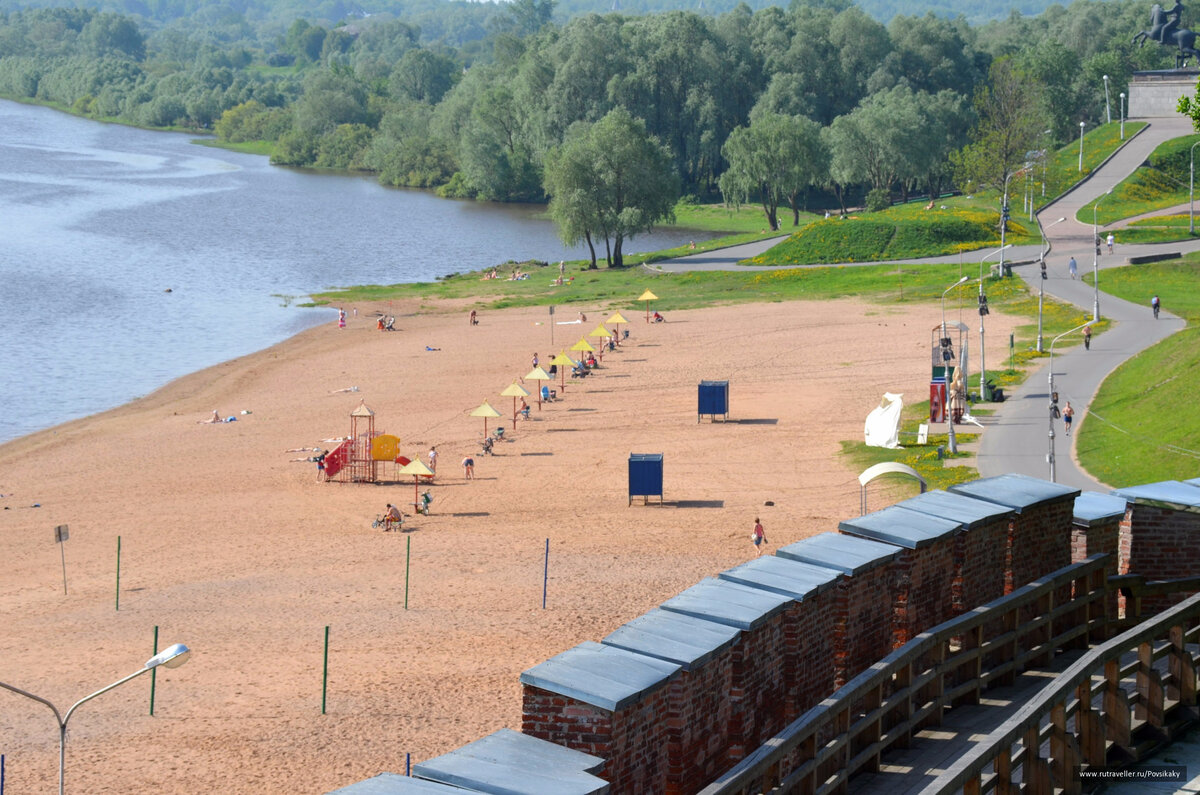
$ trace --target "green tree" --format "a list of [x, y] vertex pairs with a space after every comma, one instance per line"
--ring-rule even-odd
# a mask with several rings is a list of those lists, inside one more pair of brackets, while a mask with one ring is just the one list
[[781, 228], [776, 209], [786, 200], [793, 211], [793, 227], [799, 224], [799, 198], [807, 187], [826, 180], [829, 169], [829, 155], [822, 141], [818, 124], [804, 117], [773, 114], [762, 114], [754, 119], [749, 127], [738, 127], [728, 138], [721, 152], [730, 166], [720, 177], [719, 184], [726, 201], [736, 206], [757, 196], [772, 231]]
[[594, 124], [580, 123], [571, 128], [563, 145], [547, 158], [546, 192], [551, 195], [550, 211], [565, 241], [577, 242], [585, 233], [602, 234], [610, 245], [607, 260], [611, 267], [623, 267], [623, 241], [650, 229], [658, 222], [673, 219], [673, 206], [678, 197], [678, 179], [672, 169], [670, 154], [646, 130], [645, 124], [622, 108], [615, 108]]

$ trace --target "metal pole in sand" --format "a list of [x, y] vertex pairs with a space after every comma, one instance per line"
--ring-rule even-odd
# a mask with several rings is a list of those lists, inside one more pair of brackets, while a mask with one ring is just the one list
[[[156, 669], [151, 670], [151, 678], [150, 701], [149, 711], [150, 717], [154, 715], [155, 690], [156, 686]], [[153, 638], [153, 655], [157, 655], [158, 651], [158, 636], [159, 626], [155, 624]]]
[[118, 535], [117, 542], [116, 565], [116, 585], [115, 608], [119, 612], [119, 593], [120, 571], [120, 561], [121, 537]]
[[329, 633], [330, 627], [326, 624], [324, 635], [324, 653], [321, 714], [325, 716], [326, 712], [327, 681], [328, 669], [328, 659]]
[[405, 540], [407, 541], [406, 548], [405, 586], [405, 592], [404, 609], [408, 610], [409, 578], [411, 551], [411, 535]]
[[547, 537], [545, 548], [544, 578], [543, 587], [543, 609], [546, 609], [547, 597], [548, 569], [548, 559], [550, 547], [550, 539]]

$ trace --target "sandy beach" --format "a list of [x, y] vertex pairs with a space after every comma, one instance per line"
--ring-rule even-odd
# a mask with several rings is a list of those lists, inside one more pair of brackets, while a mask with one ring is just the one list
[[[151, 654], [157, 625], [160, 648], [181, 641], [194, 650], [186, 665], [157, 675], [154, 717], [149, 716], [150, 676], [141, 677], [80, 707], [70, 721], [65, 788], [75, 793], [320, 793], [436, 755], [503, 727], [520, 728], [520, 671], [585, 640], [596, 640], [699, 580], [754, 556], [748, 533], [759, 515], [771, 551], [859, 513], [858, 475], [839, 455], [841, 440], [861, 439], [865, 417], [887, 390], [915, 402], [928, 397], [930, 329], [941, 319], [936, 305], [884, 307], [847, 301], [758, 304], [668, 313], [668, 323], [647, 325], [637, 306], [559, 306], [558, 319], [586, 311], [586, 324], [549, 326], [545, 308], [480, 312], [480, 325], [469, 327], [466, 308], [395, 306], [397, 333], [376, 331], [373, 306], [359, 305], [344, 330], [328, 323], [265, 351], [188, 376], [124, 407], [0, 445], [0, 680], [47, 698], [64, 711], [76, 700], [138, 669]], [[401, 534], [370, 527], [387, 502], [412, 506], [413, 484], [381, 466], [381, 484], [322, 483], [301, 448], [332, 448], [362, 400], [375, 414], [375, 429], [398, 436], [405, 456], [440, 451], [432, 515], [409, 517]], [[566, 382], [565, 394], [512, 427], [512, 401], [498, 392], [529, 370], [536, 351], [544, 363], [618, 308], [631, 320], [629, 340], [591, 378]], [[51, 791], [57, 776], [58, 734], [50, 709], [0, 690], [0, 747], [12, 793]], [[664, 505], [627, 505], [626, 464], [630, 452], [664, 453]], [[731, 422], [696, 422], [696, 384], [705, 378], [730, 380]], [[491, 457], [478, 452], [484, 422], [467, 414], [486, 399], [500, 411], [506, 434]], [[997, 313], [988, 318], [988, 361], [1002, 361], [1015, 319]], [[321, 715], [324, 627], [330, 626], [327, 714]], [[67, 595], [53, 527], [66, 523]], [[547, 610], [541, 609], [546, 538], [550, 540]], [[459, 461], [474, 457], [476, 480], [466, 481]], [[115, 609], [118, 536], [120, 543], [120, 610]], [[201, 424], [215, 410], [237, 423]], [[406, 550], [411, 543], [407, 611], [404, 606]]]

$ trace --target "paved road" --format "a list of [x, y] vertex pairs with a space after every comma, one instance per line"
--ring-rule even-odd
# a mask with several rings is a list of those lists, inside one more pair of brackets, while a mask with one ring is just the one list
[[[1045, 293], [1091, 311], [1097, 301], [1095, 289], [1081, 280], [1070, 280], [1066, 264], [1071, 255], [1076, 258], [1081, 276], [1095, 264], [1101, 289], [1104, 283], [1103, 269], [1125, 265], [1127, 257], [1167, 251], [1191, 251], [1200, 248], [1197, 242], [1128, 246], [1118, 244], [1114, 254], [1095, 255], [1091, 225], [1074, 220], [1078, 211], [1131, 174], [1160, 143], [1193, 132], [1189, 119], [1156, 119], [1075, 189], [1038, 213], [1051, 246]], [[1182, 328], [1185, 322], [1164, 311], [1156, 322], [1148, 306], [1137, 306], [1100, 292], [1098, 302], [1101, 316], [1116, 322], [1113, 328], [1093, 338], [1090, 352], [1077, 345], [1055, 354], [1053, 362], [1055, 387], [1060, 394], [1060, 408], [1068, 399], [1076, 411], [1076, 428], [1089, 420], [1086, 409], [1103, 379], [1123, 361]], [[984, 477], [1013, 472], [1049, 479], [1050, 422], [1048, 416], [1049, 362], [1034, 373], [983, 423], [994, 431], [982, 435], [976, 467]], [[1055, 481], [1078, 488], [1107, 491], [1113, 484], [1102, 484], [1080, 469], [1075, 460], [1073, 438], [1065, 436], [1060, 421], [1054, 423]], [[1040, 279], [1036, 263], [1014, 269], [1036, 290]], [[1170, 306], [1170, 296], [1162, 296], [1165, 308]], [[1063, 216], [1068, 220], [1049, 226]]]
[[[1062, 407], [1069, 400], [1076, 411], [1076, 428], [1088, 421], [1087, 408], [1104, 378], [1122, 362], [1185, 326], [1183, 321], [1164, 310], [1155, 322], [1148, 306], [1136, 306], [1098, 291], [1081, 280], [1070, 280], [1066, 264], [1071, 255], [1076, 258], [1081, 276], [1094, 266], [1103, 287], [1103, 269], [1125, 265], [1128, 257], [1170, 251], [1200, 251], [1200, 241], [1128, 246], [1118, 243], [1114, 254], [1095, 255], [1091, 224], [1077, 222], [1076, 214], [1098, 196], [1102, 196], [1139, 167], [1161, 142], [1194, 133], [1189, 118], [1154, 119], [1077, 187], [1038, 213], [1051, 250], [1047, 258], [1049, 277], [1043, 284], [1046, 294], [1091, 311], [1098, 302], [1101, 316], [1116, 322], [1107, 332], [1095, 336], [1088, 352], [1081, 345], [1067, 348], [1053, 357], [1054, 379]], [[983, 425], [995, 431], [982, 434], [976, 467], [984, 477], [1013, 472], [1048, 479], [1051, 426], [1049, 419], [1049, 363], [1037, 370], [1001, 404], [995, 404], [995, 414], [982, 418]], [[776, 238], [656, 263], [652, 268], [667, 272], [703, 270], [774, 270], [775, 266], [737, 266], [737, 262], [760, 254], [779, 242]], [[1061, 421], [1054, 422], [1055, 481], [1083, 489], [1108, 491], [1112, 486], [1099, 483], [1076, 465], [1072, 437], [1065, 437]], [[1019, 263], [1013, 271], [1037, 290], [1040, 284], [1039, 246], [1022, 246], [1006, 251], [1006, 260]], [[958, 254], [918, 262], [960, 262]], [[1170, 307], [1170, 296], [1163, 296], [1164, 307]], [[1052, 340], [1045, 337], [1044, 347], [1049, 350]]]

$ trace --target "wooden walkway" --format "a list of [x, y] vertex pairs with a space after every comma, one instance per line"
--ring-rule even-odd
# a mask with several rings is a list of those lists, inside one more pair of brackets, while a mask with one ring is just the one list
[[945, 712], [941, 726], [915, 732], [910, 749], [893, 749], [882, 756], [878, 772], [862, 773], [849, 779], [847, 791], [859, 795], [882, 793], [889, 795], [904, 795], [923, 792], [955, 762], [969, 754], [981, 740], [1016, 714], [1018, 710], [1046, 685], [1082, 656], [1082, 652], [1073, 650], [1059, 655], [1051, 666], [1023, 672], [1014, 684], [988, 690], [979, 703], [952, 708]]

